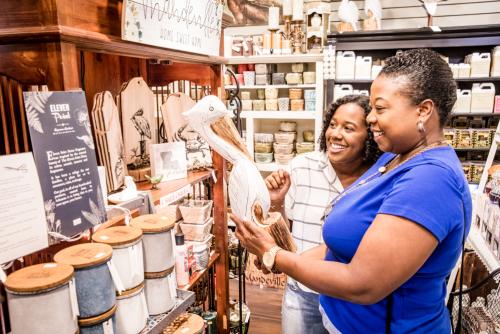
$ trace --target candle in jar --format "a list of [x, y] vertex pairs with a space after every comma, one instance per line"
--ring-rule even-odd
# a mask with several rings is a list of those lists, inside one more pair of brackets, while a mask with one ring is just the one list
[[264, 34], [263, 47], [265, 49], [270, 49], [271, 47], [271, 35], [270, 33], [266, 33]]
[[273, 6], [269, 8], [268, 23], [269, 29], [279, 29], [279, 7], [275, 7]]
[[283, 10], [283, 16], [292, 16], [292, 0], [283, 0], [283, 6], [282, 4]]
[[303, 20], [304, 12], [304, 5], [303, 0], [293, 0], [293, 20]]

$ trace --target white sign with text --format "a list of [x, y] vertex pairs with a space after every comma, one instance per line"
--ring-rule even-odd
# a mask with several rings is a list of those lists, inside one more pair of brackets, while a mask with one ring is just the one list
[[48, 246], [47, 228], [41, 187], [32, 153], [24, 153], [0, 156], [0, 264], [7, 262], [32, 253]]
[[122, 39], [129, 41], [178, 50], [214, 56], [218, 56], [219, 52], [223, 7], [220, 0], [124, 0], [122, 16]]

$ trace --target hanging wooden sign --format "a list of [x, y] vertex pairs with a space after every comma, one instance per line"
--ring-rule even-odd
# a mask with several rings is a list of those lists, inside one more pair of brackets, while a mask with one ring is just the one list
[[24, 92], [25, 106], [33, 151], [42, 189], [49, 234], [58, 238], [58, 234], [72, 236], [95, 225], [102, 223], [107, 219], [101, 191], [95, 153], [95, 149], [84, 91], [77, 92]]
[[145, 181], [145, 174], [150, 175], [150, 145], [157, 143], [157, 125], [155, 121], [154, 98], [154, 94], [142, 77], [137, 77], [130, 80], [122, 86], [119, 99], [122, 123], [122, 129], [124, 145], [125, 162], [127, 166], [128, 174], [134, 177], [135, 181]]
[[178, 50], [214, 56], [218, 56], [220, 43], [223, 5], [221, 0], [187, 0], [183, 1], [161, 0], [124, 0], [122, 14], [122, 39], [129, 41]]

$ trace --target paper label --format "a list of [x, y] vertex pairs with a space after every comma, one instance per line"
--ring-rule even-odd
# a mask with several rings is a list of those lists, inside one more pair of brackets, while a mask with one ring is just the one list
[[107, 263], [113, 282], [117, 291], [120, 293], [125, 290], [121, 279], [116, 268], [113, 263], [111, 259], [110, 261], [107, 262]]

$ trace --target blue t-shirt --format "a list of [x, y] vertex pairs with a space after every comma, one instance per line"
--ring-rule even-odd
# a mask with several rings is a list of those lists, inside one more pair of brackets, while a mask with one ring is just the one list
[[[435, 236], [439, 243], [436, 249], [414, 276], [393, 292], [393, 302], [391, 324], [391, 333], [450, 333], [450, 318], [444, 303], [446, 291], [445, 279], [449, 275], [461, 253], [464, 221], [466, 222], [466, 234], [469, 230], [471, 219], [471, 198], [467, 182], [456, 154], [451, 147], [438, 147], [421, 153], [395, 169], [371, 179], [339, 200], [326, 220], [323, 229], [323, 237], [328, 249], [325, 260], [349, 263], [354, 255], [365, 233], [377, 214], [388, 214], [405, 218], [422, 226]], [[320, 295], [320, 303], [328, 317], [335, 327], [344, 334], [365, 333], [384, 333], [385, 329], [387, 298], [375, 304], [369, 305], [360, 305], [324, 295]], [[376, 173], [379, 167], [385, 166], [395, 155], [387, 152], [357, 181], [352, 186]], [[387, 270], [391, 270], [391, 266], [387, 263]]]

